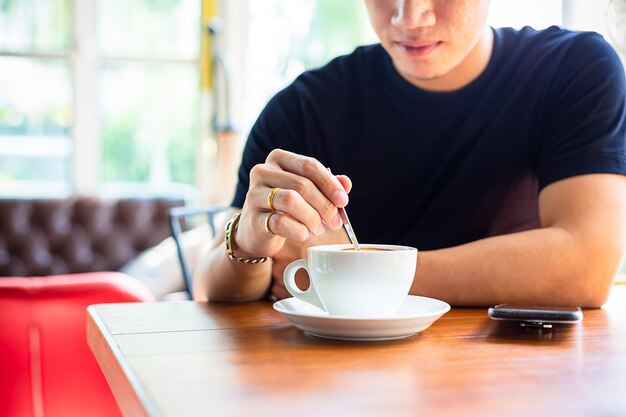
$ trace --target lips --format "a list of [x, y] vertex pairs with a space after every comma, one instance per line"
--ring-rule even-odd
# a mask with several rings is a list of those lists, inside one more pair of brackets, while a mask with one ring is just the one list
[[422, 41], [418, 42], [396, 42], [400, 49], [407, 55], [411, 57], [424, 57], [430, 54], [438, 48], [442, 43], [441, 41]]

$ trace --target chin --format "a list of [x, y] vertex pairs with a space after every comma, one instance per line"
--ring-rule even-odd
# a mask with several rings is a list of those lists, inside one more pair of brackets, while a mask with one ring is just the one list
[[422, 68], [416, 69], [415, 67], [411, 67], [407, 68], [406, 66], [401, 68], [400, 72], [403, 77], [412, 81], [425, 82], [435, 80], [441, 77], [446, 74], [445, 70], [438, 68]]
[[406, 78], [418, 80], [430, 80], [435, 79], [444, 75], [451, 69], [442, 64], [442, 58], [440, 55], [437, 57], [430, 57], [427, 59], [408, 59], [402, 56], [392, 56], [395, 68]]

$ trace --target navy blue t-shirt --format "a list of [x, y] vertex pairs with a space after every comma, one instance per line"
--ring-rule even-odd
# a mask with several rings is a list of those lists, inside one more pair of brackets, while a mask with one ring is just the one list
[[305, 72], [270, 101], [251, 130], [244, 152], [233, 206], [242, 207], [248, 189], [250, 168], [265, 160], [271, 150], [279, 148], [316, 158], [335, 173], [348, 175], [353, 182], [348, 209], [353, 226], [361, 242], [411, 245], [426, 250], [452, 246], [486, 237], [539, 227], [538, 193], [546, 185], [565, 178], [588, 173], [626, 173], [625, 81], [623, 68], [616, 54], [600, 35], [589, 32], [571, 32], [555, 27], [540, 31], [527, 27], [518, 31], [510, 28], [495, 29], [493, 54], [484, 72], [467, 86], [452, 92], [430, 92], [417, 88], [402, 78], [394, 68], [389, 56], [380, 45], [360, 47], [349, 55], [337, 58], [322, 68]]

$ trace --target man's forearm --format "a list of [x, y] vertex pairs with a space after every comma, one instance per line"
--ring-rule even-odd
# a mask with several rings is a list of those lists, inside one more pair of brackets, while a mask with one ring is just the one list
[[579, 305], [589, 307], [598, 307], [606, 300], [612, 280], [619, 265], [621, 254], [614, 250], [587, 245], [567, 230], [556, 226], [489, 238], [451, 248], [420, 253], [415, 280], [411, 289], [412, 294], [429, 296], [445, 300], [454, 305], [487, 306], [505, 302], [553, 305]]
[[271, 281], [271, 261], [259, 264], [248, 264], [235, 262], [229, 259], [225, 252], [225, 245], [223, 241], [219, 246], [211, 248], [200, 260], [194, 273], [193, 298], [197, 301], [249, 301], [262, 298], [267, 292]]

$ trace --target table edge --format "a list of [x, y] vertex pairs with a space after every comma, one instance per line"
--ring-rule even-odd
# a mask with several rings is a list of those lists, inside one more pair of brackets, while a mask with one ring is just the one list
[[87, 308], [87, 341], [90, 348], [103, 373], [120, 409], [125, 416], [150, 417], [160, 417], [161, 414], [154, 403], [145, 392], [120, 350], [117, 344], [100, 317], [96, 305], [92, 305]]

